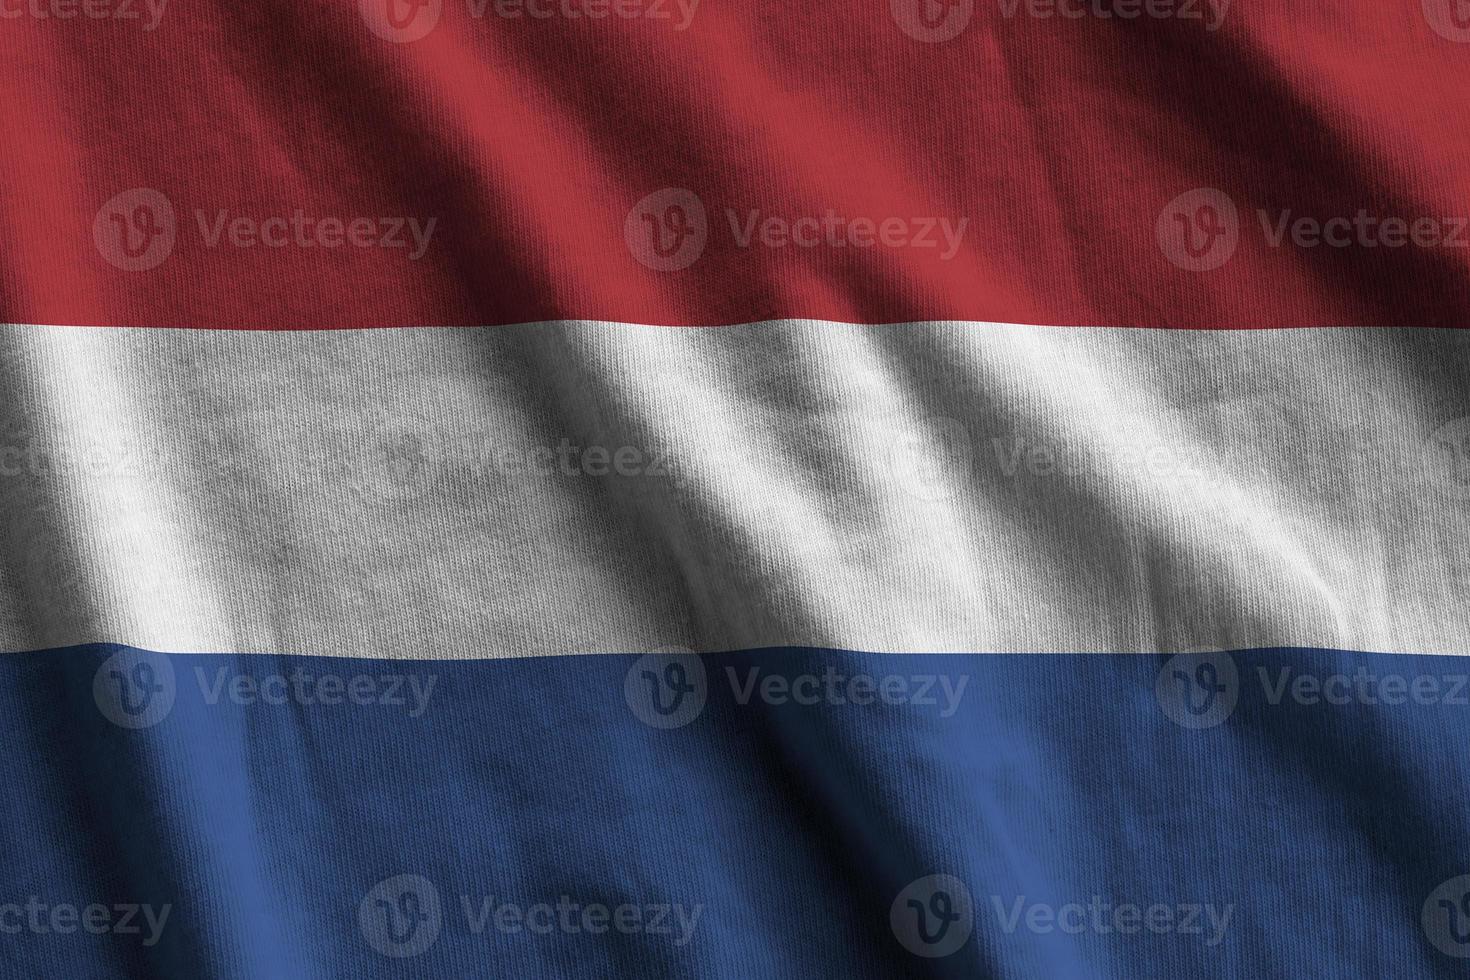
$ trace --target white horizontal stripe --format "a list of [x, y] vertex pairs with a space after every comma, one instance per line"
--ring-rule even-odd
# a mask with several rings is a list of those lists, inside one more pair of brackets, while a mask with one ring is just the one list
[[0, 646], [11, 651], [107, 640], [171, 651], [269, 651], [339, 655], [487, 657], [683, 647], [709, 649], [795, 644], [891, 651], [1168, 651], [1212, 646], [1315, 645], [1382, 651], [1464, 653], [1470, 630], [1470, 332], [1352, 328], [1228, 333], [944, 323], [876, 327], [785, 320], [705, 330], [579, 322], [496, 328], [263, 333], [10, 326], [0, 331], [0, 548]]

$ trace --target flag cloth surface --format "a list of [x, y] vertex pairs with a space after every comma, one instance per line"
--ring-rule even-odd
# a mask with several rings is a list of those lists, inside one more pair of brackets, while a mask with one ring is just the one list
[[681, 977], [1454, 977], [1470, 956], [1470, 372], [1470, 7], [1458, 0], [1269, 4], [1252, 0], [843, 0], [788, 6], [680, 0], [0, 0], [0, 765], [0, 978]]

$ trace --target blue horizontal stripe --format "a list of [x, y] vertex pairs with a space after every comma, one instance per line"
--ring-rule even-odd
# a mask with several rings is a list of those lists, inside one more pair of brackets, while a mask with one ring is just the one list
[[1470, 660], [1296, 649], [1180, 657], [1073, 655], [895, 656], [799, 648], [716, 655], [610, 655], [470, 662], [238, 655], [170, 656], [99, 645], [0, 658], [0, 822], [6, 842], [0, 873], [0, 975], [85, 977], [891, 977], [1453, 976], [1470, 954], [1470, 781]]

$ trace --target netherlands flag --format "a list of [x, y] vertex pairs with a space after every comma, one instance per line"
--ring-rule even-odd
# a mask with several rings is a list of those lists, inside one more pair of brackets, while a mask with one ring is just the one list
[[1470, 387], [1470, 5], [1460, 0], [849, 0], [788, 4], [709, 0], [0, 0], [0, 948], [0, 977], [89, 978], [1453, 977], [1470, 953]]

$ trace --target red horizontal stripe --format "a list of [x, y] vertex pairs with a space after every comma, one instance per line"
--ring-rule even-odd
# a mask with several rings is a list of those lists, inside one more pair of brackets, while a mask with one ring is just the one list
[[[1464, 325], [1469, 323], [1470, 24], [1457, 21], [1455, 0], [1340, 4], [1234, 2], [1219, 23], [1205, 0], [1062, 0], [1071, 16], [1041, 17], [1043, 0], [928, 0], [929, 27], [909, 0], [833, 0], [820, 4], [702, 3], [689, 15], [672, 0], [492, 0], [478, 19], [467, 0], [396, 9], [409, 31], [439, 19], [423, 38], [400, 44], [377, 36], [389, 0], [170, 0], [156, 24], [145, 0], [0, 0], [0, 316], [17, 322], [270, 328], [505, 323], [560, 317], [712, 325], [786, 316], [869, 322], [943, 319], [1229, 328], [1333, 324]], [[672, 255], [649, 251], [655, 229]]]

